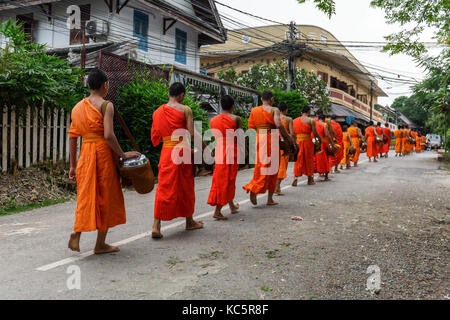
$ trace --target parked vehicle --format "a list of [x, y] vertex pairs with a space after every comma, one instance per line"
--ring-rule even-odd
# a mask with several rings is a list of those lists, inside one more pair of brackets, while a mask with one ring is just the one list
[[427, 134], [426, 136], [427, 142], [428, 140], [430, 141], [430, 145], [432, 149], [434, 149], [441, 148], [443, 144], [442, 139], [439, 134]]

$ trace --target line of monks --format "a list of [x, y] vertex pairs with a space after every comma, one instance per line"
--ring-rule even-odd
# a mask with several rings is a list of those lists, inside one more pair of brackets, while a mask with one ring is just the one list
[[416, 131], [409, 129], [408, 125], [399, 125], [397, 130], [394, 131], [395, 143], [395, 156], [401, 157], [410, 154], [414, 149], [416, 153], [424, 151], [426, 148], [426, 137], [422, 134]]
[[[345, 166], [349, 170], [351, 161], [357, 166], [361, 149], [367, 147], [367, 155], [370, 161], [382, 156], [387, 157], [389, 150], [391, 134], [388, 127], [383, 128], [369, 124], [363, 136], [355, 121], [349, 127], [340, 125], [333, 116], [329, 119], [319, 110], [315, 119], [310, 117], [311, 107], [305, 106], [300, 117], [293, 119], [287, 116], [288, 107], [285, 103], [273, 108], [274, 97], [271, 91], [265, 90], [262, 95], [262, 105], [252, 109], [248, 122], [248, 128], [256, 130], [256, 162], [252, 180], [242, 188], [250, 195], [250, 201], [256, 206], [258, 195], [268, 193], [267, 206], [279, 204], [273, 199], [274, 194], [282, 195], [280, 184], [286, 177], [289, 160], [295, 161], [293, 186], [297, 185], [298, 177], [307, 176], [309, 186], [314, 184], [314, 174], [318, 173], [326, 181], [330, 180], [328, 176], [332, 169], [336, 173]], [[108, 103], [104, 117], [100, 112], [109, 88], [107, 78], [103, 71], [94, 69], [87, 79], [92, 94], [78, 103], [72, 111], [72, 121], [69, 133], [71, 162], [69, 178], [77, 181], [78, 188], [74, 230], [69, 239], [69, 249], [80, 252], [79, 241], [82, 232], [98, 230], [97, 242], [94, 250], [95, 254], [119, 251], [119, 248], [105, 244], [107, 229], [126, 222], [124, 200], [117, 168], [118, 157], [125, 159], [141, 155], [136, 152], [123, 152], [116, 139], [113, 129], [113, 118], [114, 110], [112, 103]], [[203, 229], [203, 222], [194, 220], [195, 195], [193, 163], [175, 163], [173, 156], [192, 155], [191, 144], [172, 140], [175, 130], [185, 129], [193, 139], [195, 134], [192, 110], [182, 104], [185, 94], [185, 87], [180, 83], [173, 83], [169, 89], [169, 101], [154, 112], [151, 133], [151, 141], [155, 147], [162, 142], [162, 149], [159, 164], [158, 184], [156, 189], [152, 238], [159, 239], [163, 237], [161, 233], [161, 221], [169, 221], [181, 217], [186, 219], [186, 230]], [[213, 217], [218, 220], [227, 220], [220, 210], [228, 204], [232, 214], [238, 213], [239, 205], [234, 202], [239, 161], [237, 137], [230, 141], [224, 138], [230, 130], [235, 132], [243, 126], [241, 118], [233, 114], [235, 103], [231, 96], [226, 95], [220, 100], [223, 112], [209, 121], [217, 142], [215, 150], [215, 167], [207, 203], [215, 208]], [[401, 142], [401, 150], [409, 150], [407, 138], [415, 135], [403, 129], [395, 140]], [[84, 137], [78, 162], [76, 157], [77, 137]], [[280, 148], [273, 149], [274, 145], [272, 139], [279, 139]], [[272, 162], [275, 158], [275, 171]]]

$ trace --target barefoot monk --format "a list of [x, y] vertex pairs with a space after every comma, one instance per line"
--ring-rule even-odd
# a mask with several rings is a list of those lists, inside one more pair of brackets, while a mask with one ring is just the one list
[[315, 120], [316, 129], [320, 137], [322, 142], [321, 147], [321, 151], [314, 155], [315, 172], [319, 173], [319, 174], [324, 176], [324, 181], [330, 181], [329, 177], [330, 169], [327, 150], [330, 143], [332, 143], [332, 138], [329, 132], [328, 124], [325, 121], [325, 116], [320, 109], [317, 113], [317, 117]]
[[213, 217], [218, 220], [227, 220], [228, 218], [222, 215], [221, 211], [222, 207], [228, 204], [232, 214], [237, 213], [239, 206], [233, 202], [235, 195], [235, 184], [239, 166], [238, 143], [236, 133], [236, 129], [242, 129], [242, 121], [240, 117], [233, 114], [235, 103], [232, 97], [228, 95], [224, 95], [221, 99], [221, 107], [224, 112], [210, 120], [210, 124], [217, 143], [215, 149], [215, 167], [212, 179], [212, 184], [207, 203], [212, 206], [216, 207]]
[[[114, 107], [111, 103], [103, 99], [107, 94], [109, 86], [106, 74], [98, 69], [94, 69], [88, 76], [87, 82], [91, 92], [89, 97], [82, 100], [73, 108], [71, 116], [72, 121], [69, 132], [70, 164], [69, 178], [77, 183], [77, 205], [75, 213], [75, 219], [74, 232], [70, 235], [69, 248], [74, 251], [80, 251], [79, 243], [82, 232], [98, 231], [97, 240], [94, 250], [96, 254], [120, 251], [118, 247], [111, 246], [105, 243], [106, 236], [109, 228], [126, 223], [126, 215], [123, 196], [117, 166], [119, 158], [126, 159], [139, 156], [139, 152], [123, 152], [117, 140], [113, 130]], [[82, 137], [82, 146], [79, 158], [77, 162], [77, 143], [79, 137]], [[101, 109], [106, 110], [103, 117]]]
[[158, 182], [155, 196], [154, 219], [152, 234], [152, 238], [158, 239], [162, 238], [161, 229], [161, 221], [170, 221], [180, 217], [186, 219], [186, 230], [198, 229], [203, 227], [203, 221], [194, 221], [193, 217], [195, 201], [193, 164], [191, 160], [191, 145], [189, 141], [189, 135], [192, 139], [195, 133], [193, 119], [193, 114], [190, 107], [182, 105], [185, 95], [185, 88], [183, 84], [179, 83], [173, 83], [169, 89], [169, 102], [159, 107], [153, 114], [153, 122], [151, 130], [151, 139], [154, 146], [156, 146], [163, 142], [159, 164]]
[[267, 205], [274, 205], [279, 204], [273, 200], [273, 195], [275, 191], [277, 182], [279, 166], [279, 148], [272, 150], [272, 139], [279, 139], [279, 135], [276, 135], [270, 131], [277, 128], [281, 133], [283, 137], [292, 147], [295, 143], [288, 133], [281, 121], [280, 112], [277, 108], [272, 107], [274, 100], [273, 92], [265, 90], [262, 95], [262, 106], [257, 107], [252, 109], [248, 122], [248, 129], [256, 129], [256, 164], [254, 170], [254, 176], [250, 183], [249, 183], [242, 188], [250, 193], [250, 200], [255, 206], [257, 203], [256, 194], [265, 194], [268, 190], [268, 196]]
[[349, 159], [354, 163], [354, 167], [357, 167], [360, 155], [361, 149], [361, 144], [363, 141], [363, 137], [361, 133], [361, 130], [358, 128], [357, 123], [354, 119], [351, 123], [351, 125], [347, 130], [350, 135], [353, 145], [356, 149], [356, 150], [355, 154]]

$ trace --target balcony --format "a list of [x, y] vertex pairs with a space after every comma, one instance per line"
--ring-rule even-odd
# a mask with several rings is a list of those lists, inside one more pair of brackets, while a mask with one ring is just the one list
[[[361, 114], [370, 118], [370, 106], [366, 104], [345, 92], [341, 90], [334, 88], [329, 88], [330, 94], [330, 100], [335, 103], [344, 106]], [[373, 108], [372, 114], [372, 118], [374, 122], [379, 122], [384, 123], [386, 120], [383, 118], [381, 113], [377, 111]]]

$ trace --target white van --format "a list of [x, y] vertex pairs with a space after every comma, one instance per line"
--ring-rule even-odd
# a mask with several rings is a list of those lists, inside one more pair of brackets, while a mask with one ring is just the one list
[[426, 137], [426, 139], [430, 141], [430, 144], [431, 148], [440, 148], [442, 145], [442, 140], [440, 136], [441, 135], [435, 134], [427, 134]]

